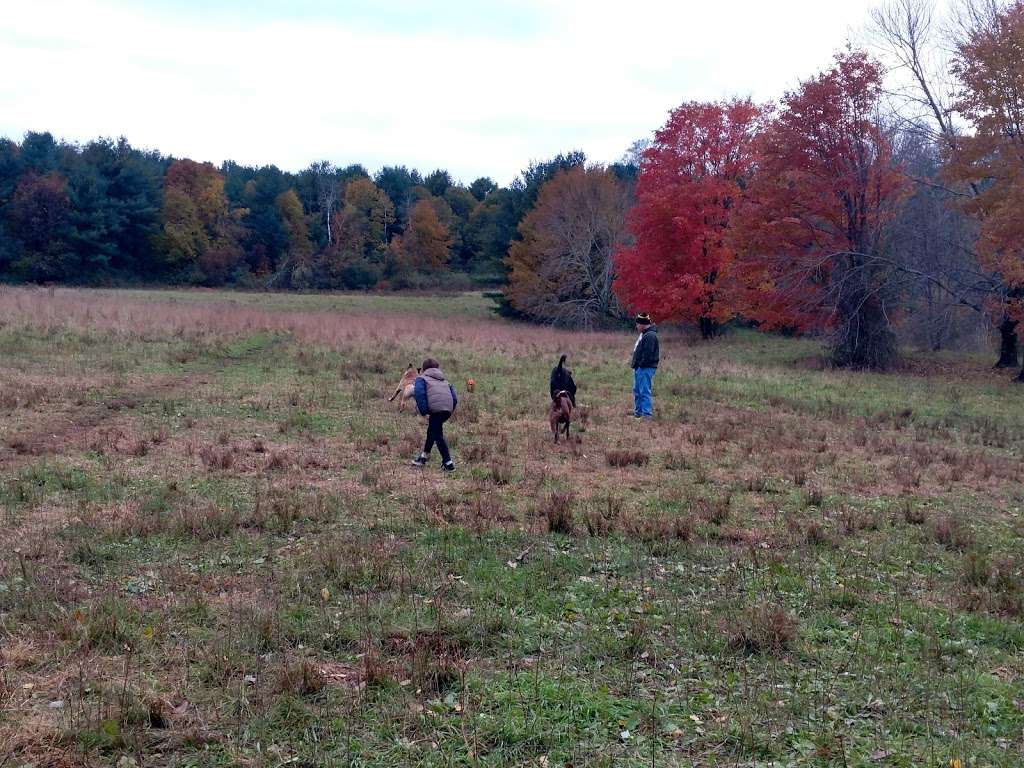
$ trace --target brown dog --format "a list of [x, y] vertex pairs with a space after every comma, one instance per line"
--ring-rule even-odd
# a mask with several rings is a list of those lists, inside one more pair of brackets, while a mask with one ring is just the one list
[[416, 368], [410, 363], [408, 367], [403, 374], [393, 394], [389, 399], [389, 402], [393, 402], [400, 394], [401, 396], [399, 409], [404, 411], [405, 403], [414, 398], [415, 382], [420, 370]]
[[569, 432], [573, 408], [569, 393], [563, 390], [557, 392], [551, 406], [549, 420], [555, 443], [557, 444], [560, 433], [563, 433], [568, 441]]

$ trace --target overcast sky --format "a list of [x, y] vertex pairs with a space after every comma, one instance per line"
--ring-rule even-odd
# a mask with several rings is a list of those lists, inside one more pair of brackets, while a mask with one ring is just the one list
[[359, 162], [374, 170], [385, 164], [405, 164], [427, 172], [441, 166], [466, 183], [484, 174], [506, 184], [530, 161], [579, 147], [594, 161], [615, 161], [634, 140], [652, 134], [672, 107], [686, 100], [744, 96], [771, 100], [829, 63], [832, 53], [861, 28], [876, 0], [734, 0], [602, 2], [598, 0], [278, 0], [8, 0], [0, 27], [0, 134], [18, 139], [28, 130], [48, 130], [71, 141], [124, 134], [133, 144], [219, 164], [225, 159], [297, 170], [320, 158], [342, 165]]

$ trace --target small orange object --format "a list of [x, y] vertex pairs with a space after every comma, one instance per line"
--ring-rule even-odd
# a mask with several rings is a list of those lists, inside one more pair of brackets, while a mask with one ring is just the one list
[[474, 392], [475, 386], [475, 380], [471, 378], [466, 380], [466, 385], [467, 389], [470, 393]]

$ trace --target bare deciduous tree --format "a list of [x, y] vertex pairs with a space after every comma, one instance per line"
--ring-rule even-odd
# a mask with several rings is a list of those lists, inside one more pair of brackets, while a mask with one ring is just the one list
[[529, 316], [548, 323], [587, 329], [606, 323], [622, 314], [612, 289], [614, 274], [613, 254], [629, 235], [624, 224], [629, 203], [627, 190], [608, 169], [576, 167], [560, 172], [542, 187], [536, 204], [520, 225], [521, 240], [512, 244], [507, 260], [511, 270], [507, 295], [512, 307]]
[[326, 160], [322, 160], [313, 163], [309, 169], [315, 178], [317, 199], [320, 211], [324, 218], [326, 228], [328, 248], [332, 243], [331, 219], [339, 198], [339, 189], [337, 169], [333, 164]]
[[[954, 156], [963, 127], [956, 110], [957, 88], [951, 66], [957, 46], [974, 31], [993, 27], [1003, 5], [1002, 0], [961, 0], [945, 23], [937, 18], [935, 0], [892, 0], [871, 12], [870, 36], [890, 71], [889, 95], [893, 104], [893, 114], [906, 141], [912, 134], [927, 139], [948, 156]], [[975, 181], [956, 186], [948, 184], [934, 163], [924, 164], [910, 162], [904, 167], [919, 187], [898, 223], [902, 255], [912, 258], [903, 274], [920, 276], [915, 287], [925, 292], [913, 298], [931, 303], [927, 314], [950, 321], [967, 307], [983, 315], [991, 315], [994, 307], [1006, 307], [1007, 286], [994, 274], [982, 268], [975, 253], [976, 227], [969, 224], [957, 204], [975, 197], [980, 189]], [[1016, 367], [1018, 358], [1017, 322], [1005, 310], [997, 310], [993, 319], [1000, 332], [1000, 354], [997, 367]], [[933, 326], [930, 344], [934, 346], [945, 335]], [[920, 252], [925, 243], [932, 252], [925, 256]], [[908, 238], [917, 239], [913, 247]], [[950, 236], [951, 225], [957, 234]]]

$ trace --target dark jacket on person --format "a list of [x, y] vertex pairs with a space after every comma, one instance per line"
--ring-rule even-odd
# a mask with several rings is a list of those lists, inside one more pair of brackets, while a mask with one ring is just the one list
[[656, 326], [652, 324], [643, 331], [638, 343], [634, 349], [631, 366], [633, 370], [644, 368], [657, 368], [659, 363], [660, 355]]
[[430, 368], [421, 372], [414, 385], [414, 395], [419, 413], [424, 416], [437, 413], [453, 413], [457, 405], [457, 397], [454, 389], [446, 379], [442, 371], [438, 368]]
[[564, 358], [561, 359], [556, 367], [552, 369], [550, 380], [550, 395], [553, 401], [559, 391], [567, 391], [574, 408], [576, 405], [575, 397], [577, 389], [570, 370], [564, 367]]

